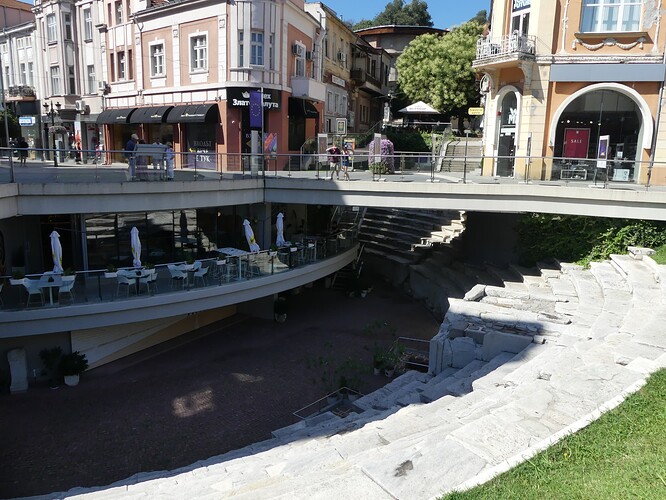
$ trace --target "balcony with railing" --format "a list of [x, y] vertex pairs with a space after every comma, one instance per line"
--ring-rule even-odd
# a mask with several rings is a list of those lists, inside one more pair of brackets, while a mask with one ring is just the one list
[[481, 37], [477, 40], [477, 45], [476, 58], [473, 64], [474, 68], [528, 59], [534, 59], [536, 54], [536, 37], [521, 35], [516, 32], [511, 34], [505, 35], [499, 38]]
[[27, 85], [16, 85], [8, 87], [5, 93], [6, 98], [8, 101], [29, 100], [35, 100], [36, 96], [34, 87]]

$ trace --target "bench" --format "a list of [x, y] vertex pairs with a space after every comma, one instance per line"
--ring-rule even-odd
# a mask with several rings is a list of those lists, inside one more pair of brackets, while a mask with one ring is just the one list
[[[153, 177], [160, 179], [164, 178], [165, 166], [165, 158], [167, 146], [162, 144], [137, 144], [134, 151], [134, 156], [136, 160], [136, 178], [149, 180]], [[152, 163], [152, 171], [148, 170], [148, 163]]]

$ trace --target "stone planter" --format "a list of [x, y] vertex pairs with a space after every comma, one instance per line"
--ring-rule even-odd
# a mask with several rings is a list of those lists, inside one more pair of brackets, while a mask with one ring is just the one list
[[117, 278], [117, 272], [105, 272], [104, 275], [105, 278]]
[[10, 278], [9, 282], [10, 282], [11, 285], [23, 285], [25, 280], [24, 278]]
[[64, 378], [64, 383], [68, 386], [72, 387], [78, 385], [80, 380], [80, 376], [77, 374], [73, 375], [65, 375]]

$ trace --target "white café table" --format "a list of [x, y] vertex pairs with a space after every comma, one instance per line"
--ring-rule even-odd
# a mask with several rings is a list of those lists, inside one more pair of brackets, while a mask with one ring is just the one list
[[51, 275], [46, 274], [39, 279], [38, 285], [40, 289], [48, 288], [49, 292], [49, 302], [51, 306], [54, 305], [53, 294], [53, 288], [60, 288], [63, 284], [63, 280], [61, 276], [55, 274]]
[[250, 252], [235, 248], [230, 247], [218, 248], [218, 253], [226, 255], [229, 258], [234, 258], [238, 261], [237, 266], [238, 271], [237, 278], [240, 281], [242, 274], [242, 266], [241, 257], [246, 255], [250, 255]]

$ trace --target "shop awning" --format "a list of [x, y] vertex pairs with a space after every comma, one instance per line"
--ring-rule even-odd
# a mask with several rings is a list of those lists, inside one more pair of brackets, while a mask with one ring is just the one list
[[218, 105], [214, 103], [211, 104], [175, 106], [168, 114], [166, 120], [167, 123], [219, 123], [220, 119], [219, 118]]
[[129, 119], [133, 112], [138, 108], [117, 108], [115, 109], [107, 109], [102, 111], [98, 116], [96, 122], [98, 124], [124, 124], [129, 123]]
[[175, 106], [161, 106], [159, 107], [149, 107], [137, 108], [135, 112], [130, 115], [129, 123], [160, 123], [164, 122], [167, 115]]
[[288, 105], [288, 114], [291, 116], [303, 116], [306, 118], [319, 118], [319, 113], [314, 105], [308, 100], [290, 97]]

